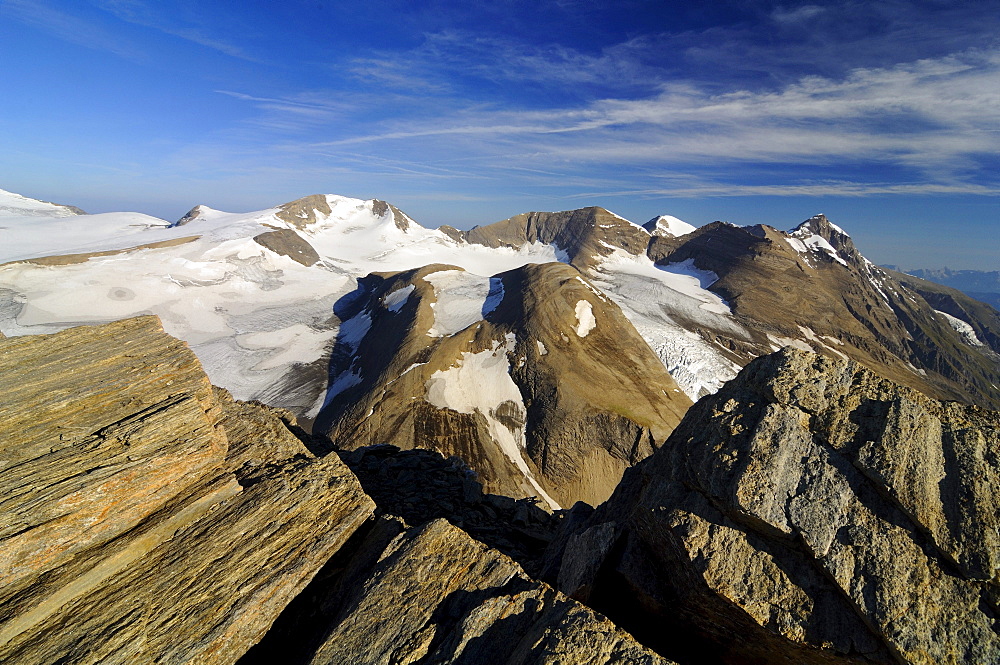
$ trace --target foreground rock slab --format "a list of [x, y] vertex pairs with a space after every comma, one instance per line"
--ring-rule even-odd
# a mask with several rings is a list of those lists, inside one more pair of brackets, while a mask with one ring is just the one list
[[529, 579], [512, 560], [476, 541], [442, 519], [403, 533], [389, 544], [367, 578], [344, 598], [333, 627], [311, 660], [312, 665], [414, 663], [485, 663], [511, 665], [574, 663], [626, 663], [666, 665], [670, 662], [643, 647], [605, 618], [547, 586]]
[[[696, 404], [660, 451], [629, 474], [610, 502], [562, 537], [557, 576], [561, 590], [583, 599], [662, 652], [693, 663], [696, 649], [720, 662], [801, 663], [858, 662], [901, 663], [1000, 663], [1000, 637], [996, 629], [1000, 552], [998, 529], [1000, 473], [1000, 414], [954, 403], [939, 402], [882, 378], [854, 363], [788, 349], [753, 362], [719, 393]], [[689, 634], [688, 651], [672, 651], [671, 634]]]
[[53, 335], [0, 340], [0, 531], [0, 661], [12, 663], [232, 663], [257, 642], [285, 606], [372, 513], [374, 506], [349, 470], [334, 456], [317, 461], [296, 441], [279, 418], [264, 407], [238, 403], [212, 388], [188, 346], [166, 335], [154, 317], [143, 317], [100, 326], [75, 328]]

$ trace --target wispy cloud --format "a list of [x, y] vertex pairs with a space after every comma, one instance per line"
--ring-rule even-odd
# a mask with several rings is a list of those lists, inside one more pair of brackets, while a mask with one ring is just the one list
[[193, 9], [184, 2], [184, 19], [179, 19], [181, 4], [171, 3], [170, 10], [165, 12], [162, 4], [148, 2], [144, 0], [99, 0], [99, 6], [117, 18], [132, 24], [154, 29], [164, 33], [219, 52], [232, 57], [258, 63], [262, 62], [247, 52], [245, 48], [233, 43], [228, 39], [213, 33], [201, 18], [196, 5]]
[[135, 60], [144, 56], [144, 49], [135, 41], [122, 36], [107, 28], [98, 21], [56, 8], [49, 3], [32, 0], [1, 0], [0, 5], [0, 19], [11, 19], [41, 30], [67, 42], [92, 49], [110, 52], [128, 59]]
[[[862, 160], [918, 170], [937, 183], [956, 177], [956, 172], [973, 168], [978, 157], [1000, 153], [1000, 51], [971, 50], [937, 59], [927, 59], [886, 68], [856, 69], [841, 79], [807, 76], [775, 91], [734, 90], [717, 94], [694, 82], [662, 84], [656, 93], [645, 97], [603, 99], [571, 107], [520, 111], [458, 108], [431, 119], [394, 118], [374, 124], [358, 123], [351, 134], [311, 144], [313, 150], [363, 144], [387, 143], [396, 149], [418, 146], [432, 154], [479, 155], [484, 162], [502, 155], [528, 155], [561, 163], [643, 165], [662, 163], [696, 163], [709, 158], [715, 163], [833, 163], [846, 160]], [[379, 131], [362, 131], [375, 125]]]
[[815, 5], [804, 5], [795, 8], [779, 7], [775, 8], [771, 14], [771, 18], [776, 22], [782, 24], [803, 24], [827, 11], [823, 7]]
[[611, 90], [649, 88], [662, 72], [656, 64], [658, 44], [655, 36], [642, 36], [603, 48], [598, 54], [585, 53], [556, 43], [532, 44], [492, 35], [477, 34], [458, 30], [448, 30], [427, 34], [419, 47], [409, 50], [402, 59], [397, 53], [383, 52], [371, 57], [356, 58], [349, 65], [350, 70], [358, 79], [378, 81], [401, 90], [454, 91], [460, 89], [462, 80], [474, 79], [504, 85], [514, 83], [520, 86], [543, 85], [549, 94], [557, 90], [566, 91], [581, 86], [596, 86]]
[[567, 199], [597, 199], [611, 197], [665, 198], [770, 196], [781, 197], [858, 197], [896, 195], [958, 194], [995, 196], [1000, 194], [1000, 186], [986, 186], [970, 184], [958, 184], [954, 185], [926, 183], [912, 184], [893, 184], [840, 181], [830, 181], [799, 184], [751, 185], [718, 182], [688, 183], [672, 187], [640, 189], [627, 189], [581, 192], [568, 195]]

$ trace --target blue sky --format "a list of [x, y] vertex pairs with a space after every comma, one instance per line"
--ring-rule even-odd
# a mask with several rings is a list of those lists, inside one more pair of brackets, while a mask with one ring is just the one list
[[871, 259], [907, 267], [1000, 268], [1000, 1], [969, 2], [621, 2], [570, 0], [551, 2], [241, 2], [118, 0], [0, 0], [0, 189], [81, 206], [89, 211], [136, 210], [175, 220], [198, 202], [233, 212], [263, 208], [315, 192], [392, 201], [426, 226], [486, 224], [521, 212], [601, 205], [638, 222], [665, 212], [699, 225], [721, 218], [739, 224], [766, 223], [785, 229], [820, 211], [848, 230]]

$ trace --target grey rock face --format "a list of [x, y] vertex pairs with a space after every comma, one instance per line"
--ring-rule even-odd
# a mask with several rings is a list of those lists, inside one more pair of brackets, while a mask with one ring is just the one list
[[[618, 536], [614, 546], [594, 546], [596, 563], [567, 548], [559, 579], [563, 591], [583, 597], [644, 639], [637, 606], [718, 646], [722, 662], [828, 662], [835, 655], [870, 662], [936, 663], [999, 662], [1000, 642], [995, 626], [1000, 540], [997, 529], [1000, 470], [1000, 414], [953, 403], [942, 403], [879, 377], [854, 363], [787, 349], [753, 362], [718, 394], [695, 405], [661, 450], [630, 473], [613, 498], [578, 531], [577, 540], [602, 545], [611, 530]], [[631, 607], [609, 592], [610, 585], [623, 585], [636, 591]]]
[[291, 229], [280, 229], [274, 231], [266, 232], [258, 235], [253, 238], [255, 242], [281, 255], [287, 256], [304, 266], [312, 266], [321, 259], [315, 249], [297, 233]]
[[567, 260], [575, 267], [584, 271], [594, 266], [603, 257], [612, 253], [615, 248], [620, 248], [633, 255], [640, 255], [646, 252], [651, 237], [648, 231], [600, 207], [589, 207], [577, 210], [557, 212], [534, 212], [522, 214], [490, 225], [474, 228], [461, 234], [465, 241], [490, 247], [517, 247], [536, 242], [552, 244], [565, 253]]

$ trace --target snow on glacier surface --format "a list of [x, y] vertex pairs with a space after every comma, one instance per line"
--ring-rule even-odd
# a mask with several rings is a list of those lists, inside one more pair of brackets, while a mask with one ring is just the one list
[[[339, 331], [332, 313], [334, 302], [357, 287], [355, 279], [374, 271], [400, 271], [435, 263], [455, 265], [468, 270], [467, 284], [444, 289], [444, 299], [469, 305], [453, 318], [445, 315], [441, 322], [446, 330], [481, 317], [491, 275], [527, 264], [556, 261], [559, 253], [551, 246], [533, 243], [519, 250], [490, 248], [457, 242], [440, 232], [411, 223], [405, 232], [397, 227], [391, 211], [376, 216], [372, 202], [327, 195], [331, 214], [316, 213], [316, 221], [297, 231], [321, 254], [320, 263], [309, 268], [254, 243], [254, 235], [292, 226], [278, 217], [279, 208], [243, 213], [229, 213], [200, 206], [194, 219], [180, 227], [140, 213], [69, 214], [66, 208], [11, 196], [0, 197], [8, 212], [0, 217], [0, 263], [35, 257], [120, 250], [185, 238], [195, 238], [185, 244], [104, 256], [73, 265], [51, 266], [15, 263], [0, 267], [0, 331], [9, 336], [54, 332], [75, 325], [104, 322], [148, 313], [159, 315], [167, 332], [190, 343], [213, 383], [229, 389], [239, 400], [260, 398], [300, 413], [309, 410], [318, 395], [283, 403], [271, 393], [282, 378], [299, 370], [295, 368], [321, 360]], [[14, 214], [15, 205], [38, 208], [35, 215]]]
[[427, 334], [432, 337], [450, 336], [482, 320], [485, 304], [490, 292], [491, 278], [460, 270], [444, 270], [428, 274], [424, 279], [433, 285], [437, 302], [431, 304], [434, 314], [434, 322]]
[[64, 206], [29, 198], [15, 193], [0, 189], [0, 218], [31, 217], [57, 217], [74, 216], [78, 214]]
[[662, 362], [684, 392], [693, 400], [716, 391], [739, 371], [739, 366], [725, 356], [719, 349], [684, 327], [689, 322], [707, 328], [723, 331], [736, 338], [749, 339], [748, 334], [732, 319], [731, 312], [725, 301], [707, 289], [718, 277], [713, 273], [696, 269], [691, 261], [659, 267], [645, 256], [634, 256], [618, 250], [598, 265], [591, 278], [618, 306]]

